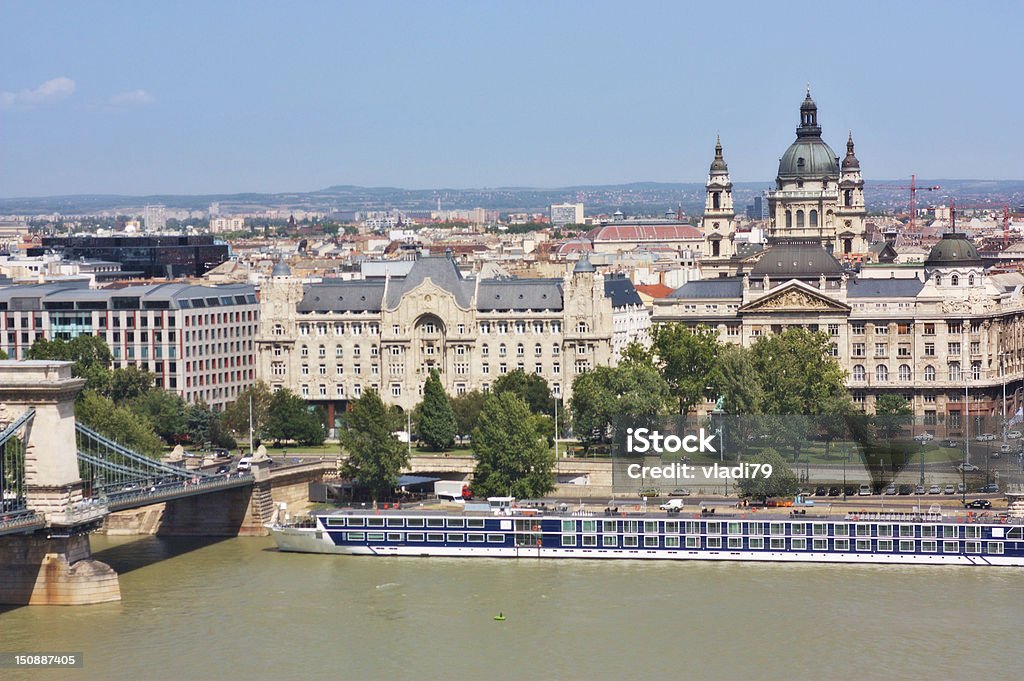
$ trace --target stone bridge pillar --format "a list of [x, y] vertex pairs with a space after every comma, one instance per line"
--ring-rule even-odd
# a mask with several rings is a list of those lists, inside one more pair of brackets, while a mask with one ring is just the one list
[[30, 508], [44, 515], [49, 523], [55, 513], [63, 513], [69, 505], [82, 500], [83, 483], [79, 474], [75, 429], [74, 402], [85, 383], [84, 379], [73, 378], [71, 372], [72, 363], [55, 361], [8, 361], [0, 361], [0, 421], [11, 421], [30, 407], [35, 407], [35, 416], [28, 428], [25, 456], [25, 478], [27, 503]]
[[36, 413], [25, 431], [25, 494], [28, 508], [44, 516], [48, 528], [31, 534], [11, 534], [0, 537], [0, 604], [70, 605], [106, 602], [120, 599], [118, 575], [109, 566], [92, 558], [88, 534], [71, 523], [64, 513], [71, 505], [82, 500], [84, 484], [79, 473], [73, 402], [86, 382], [72, 377], [70, 362], [44, 361], [6, 361], [0, 361], [0, 422], [11, 422], [32, 406]]

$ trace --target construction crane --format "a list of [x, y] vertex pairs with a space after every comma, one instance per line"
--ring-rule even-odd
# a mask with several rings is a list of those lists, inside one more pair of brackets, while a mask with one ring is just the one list
[[916, 184], [916, 175], [912, 175], [910, 185], [908, 186], [897, 186], [885, 185], [887, 189], [909, 190], [910, 194], [909, 210], [910, 220], [908, 233], [917, 235], [916, 220], [916, 195], [917, 191], [932, 191], [939, 190], [941, 187], [937, 185], [931, 186], [921, 186]]

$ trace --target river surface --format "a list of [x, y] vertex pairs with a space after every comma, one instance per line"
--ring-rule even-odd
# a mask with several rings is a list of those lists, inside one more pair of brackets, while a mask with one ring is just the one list
[[1024, 573], [1021, 569], [614, 561], [343, 557], [277, 553], [270, 538], [241, 538], [218, 541], [171, 538], [92, 538], [95, 553], [121, 573], [121, 603], [82, 607], [25, 607], [0, 610], [0, 651], [83, 652], [81, 669], [0, 671], [0, 679], [256, 680], [269, 679], [446, 679], [788, 679], [1019, 679], [1024, 661]]

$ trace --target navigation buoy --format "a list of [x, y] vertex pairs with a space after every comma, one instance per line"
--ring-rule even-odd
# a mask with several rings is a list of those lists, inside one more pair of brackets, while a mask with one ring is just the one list
[[493, 618], [493, 619], [497, 621], [503, 621], [506, 619], [502, 612], [498, 612], [500, 613]]

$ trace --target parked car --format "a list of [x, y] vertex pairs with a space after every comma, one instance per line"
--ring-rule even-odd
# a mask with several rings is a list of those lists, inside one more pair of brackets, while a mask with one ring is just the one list
[[872, 496], [872, 491], [870, 485], [864, 484], [859, 486], [858, 496]]
[[676, 510], [681, 509], [684, 505], [684, 500], [676, 498], [675, 499], [671, 499], [666, 502], [659, 505], [659, 509], [668, 511], [669, 510]]
[[941, 493], [941, 488], [937, 485], [933, 485], [929, 487], [928, 494], [936, 494], [936, 495]]
[[913, 488], [909, 485], [900, 485], [898, 489], [898, 494], [904, 496], [909, 495], [913, 492]]
[[643, 488], [638, 493], [639, 497], [658, 497], [660, 493], [659, 488]]
[[676, 496], [674, 497], [683, 496], [691, 496], [691, 491], [687, 488], [677, 488], [672, 490], [669, 494], [669, 496]]
[[914, 494], [917, 495], [921, 495], [925, 494], [925, 490], [924, 486], [920, 485], [916, 485], [918, 486], [915, 486]]
[[828, 489], [824, 486], [817, 486], [814, 492], [814, 496], [828, 496]]
[[897, 487], [893, 484], [889, 484], [884, 493], [884, 495], [897, 495]]
[[962, 463], [957, 466], [957, 470], [961, 472], [971, 472], [978, 471], [979, 467], [973, 464], [967, 463]]
[[1012, 430], [1007, 433], [1007, 439], [1020, 439], [1022, 436], [1022, 432], [1018, 430]]
[[945, 446], [949, 448], [956, 448], [960, 447], [960, 442], [955, 439], [950, 439], [945, 442]]
[[237, 464], [237, 471], [251, 471], [252, 457], [248, 456], [244, 457], [240, 458]]
[[999, 487], [997, 483], [989, 483], [979, 488], [979, 493], [998, 493]]
[[981, 442], [992, 441], [996, 441], [996, 435], [988, 433], [983, 433], [985, 434], [980, 434], [976, 436], [976, 440]]
[[953, 485], [946, 485], [944, 488], [943, 493], [946, 495], [952, 495], [956, 493], [955, 489]]
[[978, 499], [967, 502], [964, 504], [966, 508], [971, 508], [986, 509], [991, 508], [991, 502], [986, 499]]
[[830, 487], [828, 491], [828, 496], [832, 497], [841, 495], [842, 491], [839, 487]]
[[927, 432], [915, 435], [913, 439], [919, 442], [924, 443], [930, 441], [935, 437], [933, 435]]

